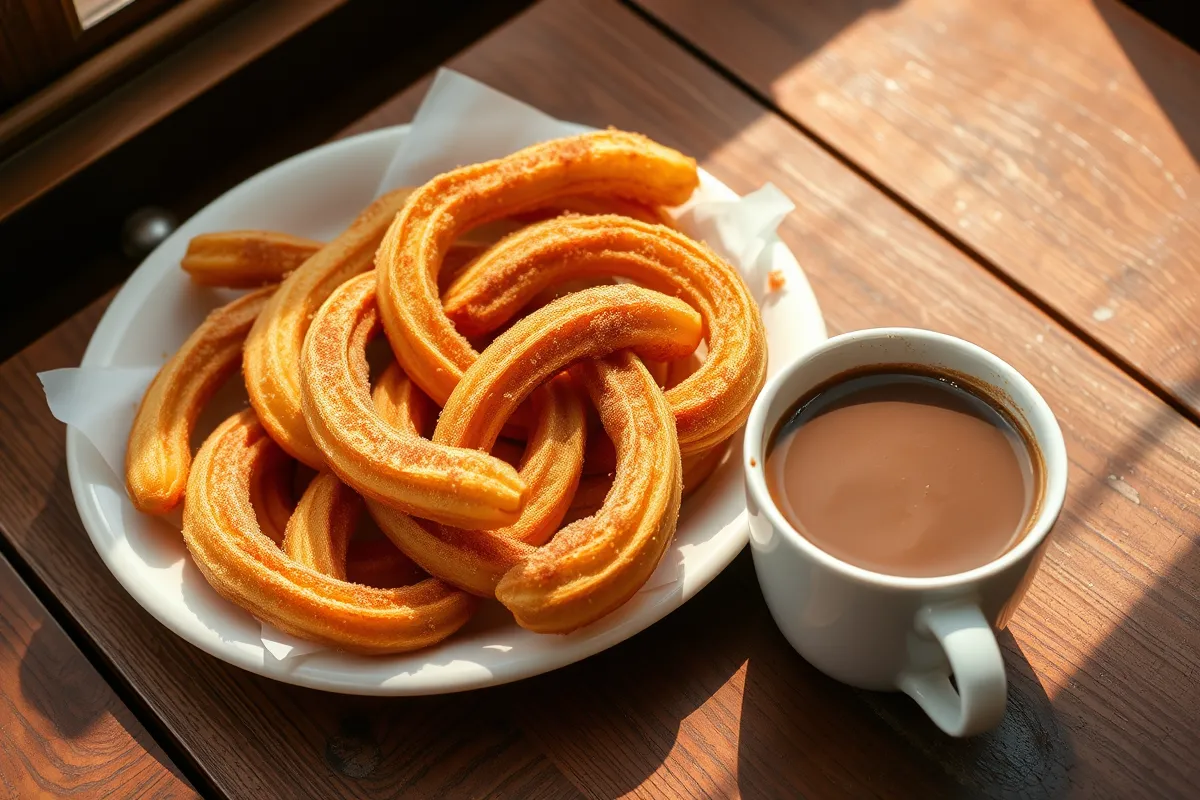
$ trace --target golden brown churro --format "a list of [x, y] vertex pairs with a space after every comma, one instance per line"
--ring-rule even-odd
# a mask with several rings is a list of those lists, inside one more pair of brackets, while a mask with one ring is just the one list
[[619, 196], [649, 205], [677, 205], [688, 198], [699, 182], [694, 160], [641, 136], [617, 131], [603, 131], [539, 144], [493, 162], [464, 167], [437, 177], [414, 192], [383, 239], [376, 258], [380, 312], [389, 341], [405, 372], [436, 402], [444, 403], [477, 354], [445, 316], [438, 293], [438, 274], [446, 254], [460, 233], [482, 223], [544, 206], [560, 198], [582, 194]]
[[499, 327], [542, 290], [559, 281], [607, 275], [623, 276], [653, 289], [682, 298], [702, 314], [708, 344], [708, 357], [695, 372], [666, 393], [675, 415], [681, 449], [685, 455], [705, 450], [728, 438], [744, 422], [766, 376], [766, 338], [757, 306], [737, 271], [708, 248], [671, 229], [617, 216], [561, 217], [517, 231], [480, 256], [458, 276], [443, 297], [445, 313], [466, 336], [479, 335]]
[[269, 450], [276, 447], [250, 409], [230, 417], [208, 439], [197, 454], [189, 482], [182, 534], [192, 557], [212, 587], [224, 597], [286, 633], [339, 648], [366, 653], [400, 652], [428, 646], [445, 638], [466, 623], [475, 606], [471, 597], [431, 578], [412, 586], [383, 590], [345, 582], [316, 571], [292, 559], [260, 531], [250, 500], [249, 485]]
[[[490, 449], [508, 417], [534, 387], [576, 361], [629, 347], [660, 358], [678, 358], [692, 351], [700, 339], [700, 316], [683, 302], [653, 291], [629, 285], [588, 289], [562, 298], [520, 321], [496, 340], [464, 375], [441, 414], [433, 441], [452, 446]], [[398, 546], [426, 571], [468, 591], [489, 596], [497, 581], [532, 552], [521, 540], [492, 531], [464, 531], [444, 526], [421, 525], [406, 517], [369, 505], [373, 517]], [[578, 480], [584, 442], [580, 440], [568, 475], [550, 473], [553, 480], [569, 477], [572, 488]], [[569, 505], [569, 496], [553, 513], [560, 519]], [[530, 442], [540, 441], [536, 431]]]
[[566, 526], [547, 544], [509, 570], [496, 586], [496, 597], [510, 609], [521, 626], [540, 632], [566, 633], [593, 622], [615, 609], [636, 593], [654, 571], [674, 534], [681, 498], [681, 458], [672, 414], [661, 391], [640, 360], [626, 350], [604, 359], [586, 361], [578, 368], [618, 454], [613, 485], [598, 513]]
[[279, 448], [274, 448], [264, 457], [263, 461], [252, 477], [250, 485], [251, 503], [255, 510], [260, 528], [265, 535], [277, 544], [282, 545], [288, 524], [296, 505], [293, 490], [295, 475], [295, 461]]
[[[534, 391], [533, 404], [536, 421], [521, 459], [520, 475], [530, 489], [530, 500], [512, 525], [486, 532], [467, 531], [430, 522], [420, 523], [391, 509], [372, 503], [367, 504], [378, 525], [402, 550], [426, 570], [467, 591], [486, 597], [493, 596], [494, 586], [506, 570], [531, 551], [522, 545], [541, 545], [552, 536], [569, 508], [582, 468], [585, 432], [583, 404], [569, 378], [560, 376]], [[411, 431], [411, 424], [404, 422], [402, 407], [390, 421]], [[380, 402], [380, 388], [376, 388], [376, 405], [386, 414]], [[491, 445], [483, 444], [480, 449], [489, 449]]]
[[[766, 348], [761, 316], [739, 274], [712, 251], [675, 230], [670, 208], [686, 201], [700, 182], [695, 161], [637, 134], [608, 130], [546, 142], [494, 161], [463, 167], [376, 199], [329, 245], [270, 231], [241, 230], [193, 237], [181, 266], [198, 285], [240, 287], [280, 281], [213, 313], [153, 380], [131, 431], [126, 467], [128, 490], [138, 508], [161, 514], [185, 497], [183, 536], [192, 558], [214, 590], [271, 626], [330, 647], [365, 653], [401, 652], [435, 644], [467, 623], [480, 596], [499, 599], [525, 629], [564, 634], [599, 620], [629, 600], [654, 572], [675, 534], [681, 500], [715, 471], [765, 378]], [[251, 407], [223, 422], [190, 460], [189, 438], [200, 408], [241, 356]], [[371, 387], [367, 344], [383, 330], [395, 358]]]
[[384, 195], [370, 205], [344, 232], [306, 261], [285, 280], [252, 329], [245, 345], [244, 372], [250, 401], [270, 434], [290, 455], [318, 470], [325, 461], [310, 435], [302, 412], [299, 383], [299, 365], [302, 346], [311, 320], [327, 297], [346, 280], [372, 268], [375, 248], [410, 191], [404, 189]]
[[687, 303], [659, 292], [630, 285], [589, 288], [560, 298], [517, 322], [488, 348], [465, 373], [442, 410], [433, 441], [463, 447], [487, 447], [496, 440], [504, 423], [520, 402], [549, 377], [573, 363], [628, 348], [644, 357], [668, 360], [682, 357], [694, 351], [702, 335], [701, 318]]
[[[281, 282], [326, 244], [318, 241], [273, 231], [246, 230], [199, 234], [191, 240], [180, 265], [197, 285], [232, 288], [258, 288], [270, 283]], [[447, 269], [457, 269], [481, 253], [493, 242], [482, 243], [469, 238], [455, 242], [447, 258]], [[624, 208], [616, 203], [609, 207], [595, 202], [596, 213], [624, 213], [657, 222], [656, 216], [650, 209]]]
[[314, 439], [330, 468], [347, 484], [366, 497], [408, 513], [462, 527], [498, 527], [515, 522], [525, 499], [526, 486], [512, 466], [477, 450], [436, 444], [396, 428], [381, 418], [371, 397], [365, 346], [379, 329], [373, 275], [356, 276], [335, 290], [313, 321], [303, 348], [300, 383], [304, 417]]
[[321, 242], [277, 232], [252, 230], [200, 234], [191, 239], [181, 265], [195, 283], [202, 285], [235, 288], [253, 288], [281, 281], [324, 246]]
[[311, 481], [287, 524], [282, 547], [285, 553], [296, 562], [327, 576], [345, 581], [348, 544], [363, 511], [362, 499], [331, 473], [321, 473]]
[[143, 397], [130, 432], [125, 461], [126, 488], [135, 508], [148, 514], [165, 514], [178, 505], [184, 494], [191, 462], [190, 439], [195, 422], [207, 401], [241, 361], [243, 343], [254, 321], [274, 291], [274, 287], [264, 287], [212, 312], [159, 371]]

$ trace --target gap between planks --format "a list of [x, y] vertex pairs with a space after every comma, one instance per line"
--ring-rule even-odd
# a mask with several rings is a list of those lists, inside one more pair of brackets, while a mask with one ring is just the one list
[[92, 639], [69, 612], [42, 578], [21, 555], [13, 544], [9, 532], [0, 527], [0, 556], [7, 560], [11, 567], [72, 643], [158, 745], [200, 795], [207, 797], [224, 796], [191, 753], [152, 710], [119, 670], [105, 656]]

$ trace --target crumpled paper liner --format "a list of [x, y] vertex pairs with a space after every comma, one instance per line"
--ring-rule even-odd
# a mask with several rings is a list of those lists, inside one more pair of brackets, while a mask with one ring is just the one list
[[[468, 164], [498, 158], [535, 143], [592, 130], [587, 126], [561, 121], [459, 73], [442, 68], [437, 75], [400, 146], [382, 178], [376, 196], [397, 187], [419, 185], [440, 173]], [[115, 474], [122, 477], [127, 436], [142, 395], [161, 364], [143, 366], [68, 368], [39, 373], [51, 412], [59, 420], [79, 430], [92, 443]], [[763, 264], [770, 263], [770, 248], [777, 245], [776, 228], [794, 208], [792, 202], [770, 183], [740, 199], [689, 202], [673, 212], [685, 229], [739, 267], [760, 304], [770, 291]], [[321, 645], [299, 639], [262, 622], [263, 659], [292, 662], [324, 649]], [[682, 576], [682, 559], [671, 551], [639, 592], [653, 592], [676, 583]]]

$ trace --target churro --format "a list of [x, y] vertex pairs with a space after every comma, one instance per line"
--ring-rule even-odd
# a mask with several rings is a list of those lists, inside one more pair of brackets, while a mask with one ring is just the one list
[[125, 463], [126, 488], [135, 508], [148, 514], [164, 514], [172, 510], [183, 498], [191, 462], [190, 438], [196, 421], [205, 404], [226, 378], [235, 371], [242, 357], [242, 347], [248, 332], [274, 291], [274, 287], [267, 287], [246, 295], [212, 312], [159, 371], [144, 395], [134, 420], [128, 440]]
[[375, 250], [392, 220], [409, 195], [409, 190], [401, 189], [384, 195], [368, 206], [344, 232], [309, 258], [284, 281], [253, 327], [245, 344], [244, 373], [250, 401], [270, 435], [292, 456], [318, 470], [324, 465], [324, 459], [309, 433], [302, 411], [299, 383], [299, 363], [305, 336], [312, 318], [334, 289], [350, 278], [372, 268]]
[[[582, 467], [586, 428], [583, 405], [573, 384], [564, 374], [540, 387], [532, 396], [536, 421], [520, 461], [520, 476], [529, 488], [530, 499], [515, 523], [486, 533], [467, 531], [430, 522], [419, 523], [391, 509], [372, 503], [367, 504], [378, 525], [406, 554], [427, 571], [473, 594], [491, 598], [496, 582], [512, 565], [532, 551], [524, 545], [542, 545], [554, 534], [570, 506]], [[404, 405], [380, 399], [380, 387], [375, 388], [377, 409], [396, 426], [411, 431]], [[495, 442], [479, 442], [479, 449], [490, 450]]]
[[496, 586], [496, 595], [523, 627], [540, 632], [566, 633], [598, 620], [627, 601], [653, 573], [674, 534], [681, 498], [681, 457], [672, 413], [661, 391], [641, 361], [626, 350], [604, 359], [585, 361], [578, 369], [617, 451], [617, 464], [612, 485], [599, 512], [564, 527], [554, 538], [508, 571]]
[[619, 196], [648, 205], [676, 205], [687, 199], [699, 183], [695, 161], [639, 135], [615, 131], [602, 131], [538, 144], [502, 159], [461, 168], [437, 177], [414, 192], [384, 237], [376, 258], [380, 312], [389, 341], [405, 372], [435, 401], [444, 404], [477, 353], [445, 316], [438, 292], [438, 274], [447, 252], [460, 233], [482, 223], [541, 207], [561, 198], [581, 194]]
[[324, 246], [321, 242], [277, 232], [252, 230], [200, 234], [191, 239], [180, 265], [198, 285], [235, 288], [253, 288], [281, 281]]
[[[532, 390], [566, 367], [582, 360], [629, 347], [663, 359], [683, 357], [694, 349], [700, 338], [700, 316], [682, 301], [634, 285], [591, 288], [557, 300], [518, 322], [501, 336], [469, 367], [443, 410], [434, 434], [434, 443], [490, 450], [508, 417]], [[489, 597], [499, 579], [533, 553], [526, 543], [534, 541], [492, 531], [465, 531], [446, 526], [423, 525], [391, 510], [369, 505], [373, 517], [399, 548], [431, 574], [474, 593]], [[572, 492], [582, 467], [583, 440], [572, 453], [570, 475], [550, 473], [560, 491], [563, 477], [569, 477]], [[571, 502], [567, 494], [553, 510], [560, 520]], [[546, 445], [554, 454], [562, 451], [553, 437], [546, 437]], [[550, 458], [546, 465], [552, 468], [559, 459]], [[536, 431], [530, 442], [540, 441]]]
[[515, 323], [487, 349], [463, 376], [445, 404], [434, 435], [434, 442], [464, 447], [486, 447], [495, 441], [508, 417], [532, 390], [562, 369], [585, 358], [596, 358], [627, 347], [643, 357], [669, 360], [686, 356], [696, 348], [702, 335], [701, 318], [687, 303], [662, 293], [629, 284], [586, 289], [558, 299]]
[[[271, 449], [277, 447], [250, 409], [230, 417], [209, 437], [198, 452], [189, 479], [182, 534], [191, 556], [211, 586], [222, 596], [284, 632], [333, 647], [364, 653], [400, 652], [429, 646], [447, 637], [463, 625], [474, 610], [474, 601], [467, 595], [433, 578], [414, 585], [393, 589], [376, 589], [343, 581], [317, 571], [293, 559], [261, 532], [250, 502], [250, 482]], [[322, 492], [332, 485], [318, 477], [306, 494], [314, 518], [319, 518], [325, 505], [336, 502], [336, 490], [331, 496]]]
[[766, 376], [766, 337], [757, 307], [738, 271], [705, 246], [669, 228], [618, 216], [562, 217], [532, 225], [505, 238], [463, 270], [442, 298], [446, 314], [465, 336], [479, 335], [500, 327], [537, 294], [558, 281], [612, 275], [632, 279], [642, 285], [682, 298], [700, 312], [704, 323], [709, 355], [696, 371], [666, 393], [675, 415], [681, 449], [685, 455], [705, 450], [728, 438], [745, 420]]
[[442, 445], [413, 435], [382, 420], [371, 397], [365, 346], [379, 330], [373, 275], [357, 276], [336, 289], [313, 320], [302, 351], [300, 382], [303, 413], [312, 437], [327, 463], [342, 480], [365, 497], [407, 513], [461, 527], [498, 527], [515, 522], [525, 501], [526, 486], [512, 466], [475, 449]]

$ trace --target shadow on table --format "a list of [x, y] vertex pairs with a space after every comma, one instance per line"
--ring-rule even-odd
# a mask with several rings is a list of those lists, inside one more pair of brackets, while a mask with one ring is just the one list
[[1019, 646], [1006, 632], [1000, 638], [1011, 681], [1006, 719], [998, 730], [967, 741], [951, 740], [934, 727], [907, 696], [856, 691], [822, 675], [794, 652], [773, 624], [758, 587], [749, 553], [744, 551], [714, 582], [683, 608], [644, 633], [585, 662], [506, 688], [515, 719], [570, 780], [599, 796], [620, 796], [636, 790], [649, 794], [762, 797], [895, 795], [898, 786], [920, 797], [993, 797], [1053, 798], [1065, 795], [1074, 758], [1072, 743]]
[[639, 790], [645, 796], [731, 796], [737, 781], [731, 752], [736, 738], [737, 673], [745, 663], [755, 634], [746, 601], [749, 591], [757, 592], [747, 551], [682, 608], [631, 639], [575, 665], [508, 687], [514, 716], [564, 774], [595, 797], [615, 797]]
[[[1200, 605], [1196, 602], [1200, 581], [1200, 538], [1199, 463], [1188, 458], [1189, 439], [1194, 442], [1195, 424], [1166, 405], [1152, 401], [1156, 415], [1107, 456], [1100, 474], [1091, 474], [1084, 490], [1071, 491], [1054, 535], [1063, 538], [1090, 530], [1078, 513], [1126, 502], [1138, 507], [1141, 525], [1090, 531], [1103, 538], [1092, 547], [1103, 558], [1105, 546], [1122, 547], [1135, 563], [1144, 558], [1166, 561], [1165, 569], [1123, 578], [1135, 586], [1133, 601], [1114, 626], [1071, 671], [1055, 698], [1055, 705], [1072, 708], [1080, 717], [1074, 726], [1076, 738], [1092, 752], [1104, 752], [1103, 772], [1075, 776], [1091, 787], [1120, 780], [1142, 787], [1147, 796], [1185, 793], [1200, 783], [1200, 764], [1194, 756], [1200, 741], [1200, 685], [1194, 677], [1200, 666]], [[1143, 469], [1144, 458], [1155, 450], [1168, 456], [1153, 473]], [[1105, 599], [1120, 607], [1129, 601], [1116, 595]], [[1171, 528], [1178, 534], [1170, 541]], [[1154, 530], [1161, 523], [1165, 531]]]
[[[1140, 22], [1134, 11], [1113, 0], [1093, 0], [1097, 11], [1124, 52], [1130, 63], [1194, 159], [1200, 159], [1200, 116], [1197, 112], [1197, 94], [1200, 90], [1200, 72], [1164, 52], [1164, 37], [1161, 31]], [[1158, 2], [1132, 2], [1133, 7], [1145, 6], [1148, 12], [1155, 11], [1163, 21], [1185, 27], [1171, 32], [1178, 38], [1182, 35], [1200, 41], [1200, 26], [1194, 14], [1185, 13], [1186, 4], [1169, 4]]]
[[799, 792], [805, 795], [895, 796], [898, 791], [913, 797], [1057, 798], [1066, 794], [1074, 756], [1072, 742], [1019, 646], [1007, 632], [999, 634], [1009, 678], [1008, 705], [1002, 725], [990, 733], [960, 741], [943, 735], [907, 695], [855, 690], [823, 675], [794, 652], [768, 618], [764, 602], [760, 615], [772, 627], [759, 633], [747, 667], [739, 733], [738, 784], [743, 797], [790, 797]]
[[[113, 756], [113, 748], [126, 746], [109, 726], [108, 717], [127, 734], [130, 739], [182, 783], [189, 781], [164, 753], [156, 741], [125, 704], [110, 691], [109, 685], [102, 676], [98, 676], [59, 631], [54, 623], [48, 622], [34, 633], [20, 663], [19, 680], [22, 695], [32, 708], [53, 725], [55, 733], [64, 740], [78, 742], [72, 749], [77, 759], [75, 766], [90, 766], [100, 771], [101, 763]], [[126, 755], [133, 759], [137, 752], [130, 750]]]

